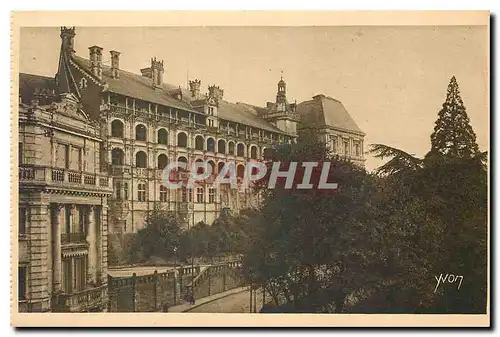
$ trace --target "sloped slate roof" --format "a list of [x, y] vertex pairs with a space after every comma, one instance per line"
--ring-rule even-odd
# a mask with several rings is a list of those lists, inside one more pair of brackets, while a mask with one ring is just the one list
[[37, 91], [46, 92], [50, 93], [55, 91], [55, 79], [50, 77], [43, 76], [24, 73], [19, 73], [19, 94], [24, 102], [29, 102], [35, 98], [35, 92]]
[[[195, 112], [189, 103], [183, 100], [178, 100], [167, 93], [179, 87], [166, 84], [163, 85], [163, 90], [155, 89], [152, 88], [151, 79], [143, 76], [122, 70], [119, 73], [119, 78], [112, 78], [110, 67], [103, 65], [102, 69], [103, 73], [103, 81], [108, 84], [108, 90], [112, 92], [117, 93], [131, 97], [158, 104]], [[73, 56], [73, 58], [81, 67], [90, 72], [90, 64], [89, 60], [78, 56]]]
[[[189, 90], [182, 88], [182, 101], [172, 97], [169, 93], [180, 87], [166, 83], [163, 84], [161, 89], [152, 89], [151, 79], [143, 76], [119, 69], [119, 78], [111, 78], [111, 67], [103, 65], [103, 81], [108, 84], [108, 90], [112, 92], [154, 103], [194, 112], [201, 113], [191, 106], [191, 101], [194, 101]], [[259, 113], [258, 109], [264, 109], [241, 103], [232, 103], [221, 100], [219, 104], [218, 112], [221, 119], [239, 123], [273, 132], [284, 133], [265, 119], [259, 117]], [[73, 60], [80, 66], [90, 72], [90, 63], [88, 59], [77, 56], [73, 56]]]
[[283, 133], [283, 132], [273, 125], [262, 118], [258, 116], [261, 108], [256, 107], [248, 104], [242, 103], [232, 103], [224, 101], [220, 101], [218, 110], [220, 118], [230, 121], [241, 123], [253, 127], [260, 128], [265, 130], [274, 132]]
[[330, 127], [365, 135], [365, 134], [354, 121], [341, 102], [333, 98], [322, 95], [315, 95], [312, 100], [301, 102], [297, 107], [297, 112], [301, 117], [304, 124], [311, 127]]

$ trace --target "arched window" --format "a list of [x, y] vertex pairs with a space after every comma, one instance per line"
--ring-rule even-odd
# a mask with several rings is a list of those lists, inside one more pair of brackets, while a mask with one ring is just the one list
[[123, 165], [124, 163], [124, 151], [119, 148], [114, 148], [112, 151], [112, 165]]
[[199, 158], [195, 160], [196, 165], [198, 165], [197, 168], [197, 174], [202, 174], [205, 170], [205, 166], [200, 163], [203, 163], [203, 160]]
[[114, 137], [119, 138], [123, 138], [123, 134], [124, 126], [122, 121], [118, 120], [114, 120], [111, 124], [111, 136]]
[[147, 156], [145, 152], [141, 151], [140, 151], [136, 153], [136, 167], [141, 168], [146, 168], [147, 166]]
[[235, 146], [234, 142], [229, 142], [228, 145], [228, 152], [230, 155], [234, 155], [235, 153]]
[[221, 140], [218, 140], [217, 152], [220, 153], [225, 154], [226, 152], [226, 143], [224, 139], [219, 139]]
[[207, 163], [209, 167], [210, 165], [210, 171], [211, 175], [215, 175], [217, 173], [216, 170], [215, 162], [211, 160], [210, 159]]
[[85, 89], [87, 86], [87, 80], [84, 78], [83, 77], [80, 81], [79, 87], [81, 88], [79, 89]]
[[241, 143], [240, 142], [237, 146], [237, 156], [243, 157], [245, 153], [245, 148], [243, 144]]
[[180, 147], [187, 148], [187, 135], [185, 133], [181, 132], [177, 135], [177, 146]]
[[207, 151], [211, 152], [215, 152], [215, 143], [214, 139], [210, 137], [210, 138], [207, 139]]
[[200, 135], [199, 135], [195, 137], [195, 149], [198, 150], [204, 150], [204, 138]]
[[166, 155], [164, 154], [160, 154], [157, 159], [157, 165], [158, 169], [164, 169], [168, 164], [168, 159]]
[[222, 170], [224, 167], [225, 163], [223, 162], [219, 162], [218, 164], [218, 168], [216, 173], [219, 174]]
[[256, 146], [252, 146], [251, 149], [251, 156], [250, 154], [251, 159], [257, 159], [257, 148]]
[[147, 131], [146, 127], [142, 124], [138, 124], [135, 129], [136, 135], [135, 139], [139, 141], [146, 141], [147, 139]]
[[[186, 157], [182, 156], [181, 156], [176, 160], [180, 163], [182, 163], [186, 164], [186, 169], [188, 169], [187, 164], [188, 161]], [[178, 170], [180, 171], [184, 171], [185, 169], [179, 167]]]
[[168, 133], [165, 129], [161, 128], [163, 129], [159, 129], [157, 133], [157, 142], [160, 144], [167, 145], [168, 143]]

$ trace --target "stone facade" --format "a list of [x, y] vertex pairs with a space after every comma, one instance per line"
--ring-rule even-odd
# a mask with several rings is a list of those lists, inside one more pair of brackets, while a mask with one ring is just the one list
[[[142, 69], [137, 74], [120, 69], [120, 51], [109, 50], [110, 64], [103, 64], [104, 48], [97, 46], [91, 46], [87, 57], [77, 56], [73, 48], [76, 35], [75, 28], [62, 27], [59, 68], [55, 76], [54, 91], [71, 93], [81, 102], [83, 110], [100, 125], [100, 134], [103, 140], [100, 167], [113, 178], [113, 193], [109, 200], [110, 233], [133, 233], [142, 228], [149, 212], [158, 207], [177, 213], [187, 227], [202, 221], [210, 224], [223, 212], [236, 212], [242, 208], [258, 205], [258, 196], [253, 195], [247, 190], [234, 190], [209, 184], [190, 190], [167, 190], [163, 185], [163, 168], [172, 161], [184, 161], [190, 167], [194, 161], [203, 161], [212, 166], [212, 172], [217, 173], [223, 163], [235, 163], [240, 182], [244, 171], [244, 164], [249, 161], [262, 159], [266, 151], [277, 144], [295, 141], [298, 129], [311, 127], [339, 153], [347, 148], [345, 155], [355, 162], [364, 165], [363, 150], [364, 133], [358, 128], [345, 109], [338, 109], [335, 102], [339, 102], [323, 95], [316, 96], [312, 102], [318, 104], [309, 112], [310, 102], [292, 103], [288, 102], [286, 84], [282, 77], [278, 83], [275, 100], [261, 107], [243, 103], [232, 103], [224, 100], [224, 90], [218, 85], [209, 85], [204, 93], [201, 79], [188, 80], [188, 88], [168, 84], [168, 63], [155, 57], [150, 59], [150, 66]], [[333, 118], [322, 118], [322, 124], [313, 123], [318, 111]]]
[[177, 213], [186, 227], [202, 221], [210, 225], [222, 212], [231, 211], [235, 212], [244, 207], [256, 206], [258, 199], [247, 190], [234, 190], [227, 187], [210, 184], [187, 190], [167, 190], [163, 185], [163, 168], [169, 163], [175, 161], [185, 161], [189, 168], [193, 162], [204, 161], [210, 165], [214, 175], [218, 173], [224, 163], [233, 162], [241, 182], [246, 161], [261, 160], [265, 151], [278, 143], [291, 142], [296, 138], [296, 119], [288, 104], [281, 104], [287, 100], [282, 79], [279, 84], [276, 105], [280, 107], [278, 112], [241, 103], [229, 103], [223, 99], [224, 90], [217, 85], [209, 85], [207, 94], [201, 91], [201, 81], [197, 79], [189, 81], [189, 88], [180, 88], [164, 82], [166, 68], [163, 61], [152, 58], [150, 67], [141, 69], [139, 75], [119, 69], [120, 52], [110, 51], [112, 63], [110, 67], [101, 63], [102, 47], [90, 46], [88, 59], [75, 55], [72, 48], [75, 29], [62, 27], [61, 31], [62, 43], [59, 69], [56, 75], [56, 83], [58, 92], [71, 92], [80, 98], [92, 117], [100, 122], [105, 155], [101, 164], [113, 178], [114, 193], [109, 201], [110, 232], [135, 232], [144, 227], [144, 222], [149, 212], [158, 207]]
[[35, 93], [29, 103], [24, 103], [22, 98], [19, 108], [19, 241], [18, 281], [19, 291], [19, 312], [75, 311], [99, 311], [105, 308], [107, 301], [107, 198], [112, 192], [111, 179], [104, 173], [100, 172], [100, 151], [102, 144], [98, 128], [79, 107], [79, 101], [71, 94], [58, 96]]

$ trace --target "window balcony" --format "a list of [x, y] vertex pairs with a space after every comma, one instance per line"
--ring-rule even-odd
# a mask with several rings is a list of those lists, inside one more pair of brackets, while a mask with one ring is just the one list
[[57, 300], [57, 309], [54, 311], [65, 312], [78, 312], [97, 311], [101, 311], [106, 308], [107, 304], [107, 285], [103, 285], [98, 287], [90, 288], [77, 292], [70, 294], [62, 294], [58, 295]]
[[89, 173], [58, 168], [48, 166], [28, 165], [22, 165], [19, 169], [19, 182], [21, 186], [34, 185], [43, 185], [54, 186], [64, 188], [95, 190], [111, 193], [112, 190], [111, 181], [105, 173]]
[[75, 244], [85, 244], [87, 243], [86, 238], [86, 233], [62, 233], [61, 236], [61, 243], [62, 245]]

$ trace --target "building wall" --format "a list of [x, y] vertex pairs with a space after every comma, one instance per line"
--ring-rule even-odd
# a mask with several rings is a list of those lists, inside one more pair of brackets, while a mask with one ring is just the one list
[[[111, 185], [107, 175], [98, 172], [99, 148], [100, 140], [92, 136], [98, 131], [83, 121], [71, 117], [67, 111], [59, 113], [59, 105], [48, 107], [20, 107], [20, 116], [19, 139], [20, 143], [19, 174], [19, 243], [20, 249], [19, 264], [24, 276], [24, 298], [19, 299], [19, 311], [39, 312], [67, 310], [72, 309], [60, 303], [70, 303], [73, 293], [62, 293], [62, 281], [65, 276], [62, 263], [63, 259], [78, 255], [88, 260], [85, 278], [85, 291], [99, 292], [94, 305], [100, 305], [107, 300], [105, 291], [107, 279], [107, 197], [111, 192]], [[73, 246], [71, 236], [65, 233], [77, 233], [82, 230], [83, 240]], [[73, 209], [70, 217], [66, 216], [65, 208]], [[84, 302], [81, 307], [73, 308], [78, 311], [86, 309]], [[69, 146], [62, 151], [61, 144]], [[85, 227], [80, 227], [80, 219]], [[68, 160], [64, 159], [69, 154]]]
[[[150, 211], [159, 206], [165, 210], [175, 211], [184, 221], [185, 226], [192, 225], [202, 221], [210, 224], [219, 216], [222, 207], [229, 207], [236, 210], [247, 205], [238, 202], [237, 198], [225, 188], [221, 187], [215, 191], [214, 202], [209, 202], [209, 185], [204, 191], [203, 202], [197, 202], [196, 188], [192, 190], [191, 202], [182, 202], [181, 190], [168, 190], [166, 202], [160, 198], [160, 188], [163, 183], [163, 170], [158, 168], [158, 155], [166, 155], [169, 163], [177, 160], [181, 157], [186, 157], [189, 167], [197, 159], [213, 162], [215, 171], [220, 163], [234, 162], [238, 165], [244, 165], [246, 161], [251, 160], [252, 147], [256, 147], [255, 154], [260, 160], [264, 148], [272, 146], [271, 140], [258, 139], [259, 130], [255, 129], [247, 134], [242, 138], [222, 133], [217, 134], [204, 127], [194, 128], [189, 125], [158, 119], [153, 114], [147, 115], [126, 107], [131, 105], [128, 101], [121, 106], [110, 105], [101, 112], [102, 124], [107, 127], [102, 132], [107, 136], [106, 147], [108, 155], [106, 159], [114, 179], [114, 191], [113, 198], [117, 199], [117, 189], [121, 189], [121, 202], [111, 202], [120, 216], [112, 221], [113, 227], [110, 231], [117, 232], [135, 232], [143, 227], [145, 219]], [[136, 127], [140, 124], [145, 125], [147, 132], [147, 141], [136, 141]], [[147, 168], [137, 168], [136, 163], [136, 156], [139, 151], [143, 151], [147, 157]], [[114, 149], [120, 149], [124, 155], [123, 166], [117, 165], [112, 165]], [[112, 126], [117, 119], [123, 126], [123, 137], [113, 137]], [[165, 129], [168, 133], [168, 144], [159, 144], [157, 135], [159, 129]], [[146, 184], [147, 201], [140, 201], [138, 195], [139, 184]], [[178, 136], [181, 132], [187, 135], [187, 149], [178, 145]], [[197, 135], [203, 137], [203, 150], [195, 149]], [[218, 143], [221, 139], [225, 141], [226, 147], [226, 153], [219, 153]], [[237, 144], [243, 144], [245, 148], [243, 157], [237, 155]], [[207, 142], [211, 138], [214, 142], [214, 151], [207, 151]], [[229, 154], [229, 141], [234, 143], [234, 155]], [[126, 193], [123, 187], [126, 183]], [[253, 133], [258, 137], [252, 138]]]

